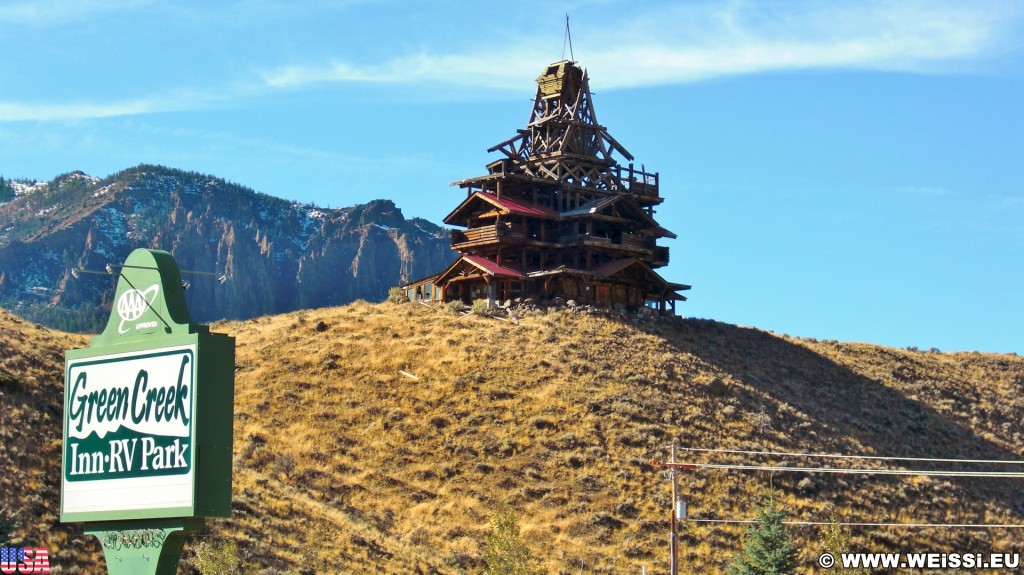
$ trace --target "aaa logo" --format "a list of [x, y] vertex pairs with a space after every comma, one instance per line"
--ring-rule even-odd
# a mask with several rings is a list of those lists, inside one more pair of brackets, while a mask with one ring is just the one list
[[126, 329], [125, 322], [133, 322], [139, 319], [151, 305], [155, 299], [159, 291], [159, 284], [153, 284], [143, 291], [136, 289], [129, 289], [123, 292], [118, 300], [116, 308], [121, 321], [118, 328], [118, 333], [122, 335], [126, 333], [130, 327]]

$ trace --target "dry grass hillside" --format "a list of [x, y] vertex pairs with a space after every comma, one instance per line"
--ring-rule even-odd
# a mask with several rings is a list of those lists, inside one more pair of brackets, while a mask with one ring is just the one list
[[[474, 316], [460, 317], [419, 305], [357, 304], [212, 326], [237, 338], [234, 517], [209, 522], [209, 531], [193, 540], [237, 540], [247, 573], [479, 573], [491, 514], [506, 507], [518, 515], [524, 539], [546, 573], [615, 573], [666, 572], [668, 482], [649, 462], [666, 457], [663, 447], [674, 438], [687, 447], [978, 459], [1023, 459], [1024, 358], [974, 353], [947, 354], [797, 339], [711, 321], [693, 319], [644, 324], [565, 313], [537, 314], [517, 324]], [[769, 486], [778, 489], [793, 519], [886, 522], [1024, 523], [1024, 486], [1020, 479], [977, 479], [907, 476], [892, 477], [704, 470], [684, 473], [679, 483], [694, 519], [752, 519], [759, 491]], [[4, 393], [3, 457], [13, 462], [2, 477], [3, 498], [18, 515], [26, 542], [49, 546], [66, 573], [94, 573], [98, 544], [56, 524], [59, 456], [61, 349], [84, 344], [84, 339], [42, 330], [4, 314], [0, 319], [0, 392]], [[856, 548], [872, 551], [1024, 551], [1018, 531], [1004, 529], [852, 528]], [[682, 571], [720, 572], [742, 540], [743, 525], [689, 522], [682, 527]], [[820, 465], [797, 457], [728, 456], [684, 453], [691, 461]], [[819, 551], [815, 529], [797, 526], [794, 531], [808, 573]], [[1019, 468], [916, 462], [911, 467], [1012, 470]]]
[[29, 323], [0, 308], [0, 507], [19, 521], [13, 533], [17, 544], [47, 547], [52, 560], [68, 566], [77, 562], [92, 564], [101, 556], [99, 545], [86, 542], [80, 528], [58, 526], [63, 400], [63, 363], [65, 350], [88, 345], [85, 337], [55, 331]]

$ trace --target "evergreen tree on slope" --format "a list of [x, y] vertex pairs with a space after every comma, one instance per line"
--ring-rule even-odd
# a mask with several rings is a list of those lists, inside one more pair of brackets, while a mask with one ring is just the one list
[[789, 533], [784, 527], [785, 511], [777, 501], [775, 492], [767, 491], [758, 510], [757, 523], [750, 528], [744, 537], [744, 546], [740, 553], [734, 556], [727, 568], [728, 575], [785, 575], [794, 573], [797, 562], [797, 553]]

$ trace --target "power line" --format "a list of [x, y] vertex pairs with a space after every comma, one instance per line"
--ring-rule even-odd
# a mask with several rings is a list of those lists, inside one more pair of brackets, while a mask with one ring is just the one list
[[[677, 462], [674, 458], [672, 462], [654, 462], [654, 465], [671, 469], [721, 469], [730, 470], [875, 475], [964, 477], [971, 478], [1024, 478], [1024, 472], [888, 469], [842, 468], [711, 463]], [[1024, 461], [880, 456], [866, 456], [762, 451], [757, 450], [716, 449], [710, 448], [678, 448], [693, 453], [708, 453], [753, 456], [799, 457], [848, 460], [929, 462], [935, 463], [988, 464], [1021, 465]], [[849, 527], [924, 529], [929, 528], [960, 529], [1024, 529], [1024, 524], [986, 523], [941, 523], [921, 522], [913, 523], [848, 521], [844, 522], [818, 521], [782, 521], [783, 526], [824, 526], [834, 524]], [[685, 520], [694, 523], [743, 524], [757, 524], [759, 520], [686, 518]]]
[[838, 468], [756, 465], [705, 463], [688, 462], [674, 464], [691, 468], [718, 469], [748, 471], [763, 471], [820, 473], [862, 475], [933, 476], [984, 478], [1024, 478], [1024, 472], [967, 471], [941, 470], [888, 469]]
[[748, 450], [701, 448], [678, 447], [680, 450], [692, 452], [752, 455], [765, 455], [787, 457], [827, 458], [842, 459], [855, 459], [885, 461], [908, 461], [931, 462], [1003, 464], [1024, 465], [1024, 460], [961, 459], [888, 456], [825, 454], [790, 452], [780, 452]]
[[[870, 527], [895, 527], [918, 528], [1004, 528], [1009, 529], [1024, 528], [1024, 524], [1000, 524], [978, 523], [906, 523], [884, 522], [835, 522], [835, 524], [843, 526]], [[721, 519], [710, 519], [690, 518], [685, 521], [697, 523], [753, 524], [757, 524], [759, 520]], [[801, 526], [820, 526], [834, 524], [829, 521], [783, 521], [782, 525]]]

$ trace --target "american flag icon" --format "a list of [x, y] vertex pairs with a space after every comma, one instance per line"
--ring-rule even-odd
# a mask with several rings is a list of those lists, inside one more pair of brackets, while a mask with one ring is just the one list
[[0, 572], [4, 575], [12, 575], [16, 573], [20, 575], [45, 575], [51, 573], [47, 548], [2, 547], [0, 551]]

